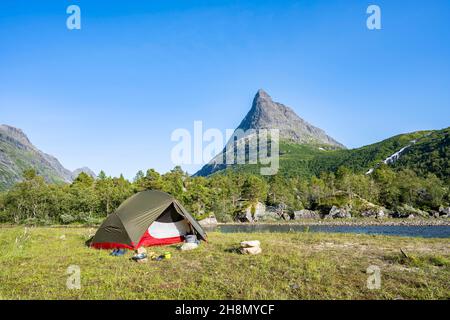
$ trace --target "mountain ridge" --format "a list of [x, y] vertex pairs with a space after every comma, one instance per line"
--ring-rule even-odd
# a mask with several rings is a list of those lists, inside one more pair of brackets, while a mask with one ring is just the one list
[[24, 170], [32, 168], [40, 175], [44, 177], [47, 182], [56, 183], [67, 183], [71, 182], [76, 178], [77, 173], [86, 172], [90, 175], [94, 173], [88, 168], [77, 169], [73, 172], [67, 169], [61, 164], [57, 158], [40, 150], [35, 146], [31, 142], [27, 135], [20, 129], [3, 123], [0, 127], [0, 191], [10, 187], [15, 183], [21, 181]]

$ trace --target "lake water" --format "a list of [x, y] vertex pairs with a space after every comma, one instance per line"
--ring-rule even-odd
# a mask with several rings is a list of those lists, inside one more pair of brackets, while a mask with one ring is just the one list
[[379, 235], [400, 236], [434, 238], [450, 238], [450, 226], [355, 226], [333, 225], [314, 225], [308, 226], [287, 224], [285, 225], [258, 224], [251, 225], [244, 224], [240, 225], [223, 225], [213, 228], [206, 228], [207, 231], [213, 231], [225, 233], [242, 233], [265, 232], [280, 232], [284, 233], [291, 232], [314, 232], [337, 233], [375, 234]]

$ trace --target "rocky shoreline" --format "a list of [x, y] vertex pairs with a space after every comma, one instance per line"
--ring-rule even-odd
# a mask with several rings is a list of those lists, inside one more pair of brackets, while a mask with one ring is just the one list
[[293, 225], [310, 226], [314, 225], [335, 226], [450, 226], [450, 218], [440, 219], [406, 219], [397, 218], [375, 219], [356, 218], [352, 219], [348, 219], [331, 220], [327, 219], [307, 219], [291, 221], [263, 222], [255, 222], [251, 223], [245, 222], [241, 222], [217, 223], [217, 226], [226, 225]]

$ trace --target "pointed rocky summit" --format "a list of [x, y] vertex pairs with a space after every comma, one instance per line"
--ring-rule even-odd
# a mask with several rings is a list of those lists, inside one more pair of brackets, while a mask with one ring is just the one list
[[344, 146], [325, 133], [325, 131], [310, 124], [301, 118], [290, 108], [280, 103], [274, 101], [264, 90], [260, 89], [255, 96], [253, 102], [251, 109], [237, 128], [245, 131], [251, 129], [280, 129], [280, 139], [288, 140], [293, 142], [305, 144], [322, 144], [332, 146], [338, 148], [345, 148]]
[[[250, 132], [251, 130], [270, 129], [278, 129], [280, 140], [288, 141], [300, 144], [307, 144], [322, 147], [327, 147], [327, 149], [343, 149], [346, 147], [326, 134], [325, 131], [310, 124], [300, 117], [290, 108], [278, 102], [274, 102], [270, 96], [264, 90], [260, 89], [255, 96], [250, 110], [236, 129]], [[223, 159], [225, 149], [199, 171], [194, 175], [199, 176], [206, 176], [218, 171], [226, 168], [228, 166], [217, 160]], [[228, 141], [227, 145], [232, 143]]]

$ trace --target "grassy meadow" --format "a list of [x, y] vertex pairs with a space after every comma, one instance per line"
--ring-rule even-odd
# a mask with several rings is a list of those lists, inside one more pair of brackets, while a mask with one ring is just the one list
[[[169, 251], [173, 254], [171, 260], [151, 261], [141, 264], [130, 261], [131, 252], [121, 257], [109, 256], [110, 251], [87, 248], [84, 243], [96, 230], [87, 228], [48, 228], [0, 227], [0, 299], [7, 299], [450, 299], [450, 239], [428, 239], [346, 234], [296, 233], [223, 234], [219, 233], [209, 233], [209, 243], [202, 243], [197, 250], [182, 252], [172, 246], [149, 248], [148, 251], [162, 252]], [[254, 256], [245, 256], [235, 252], [240, 241], [259, 239], [264, 253]], [[69, 265], [79, 265], [81, 272], [81, 289], [69, 290], [66, 286]], [[373, 290], [367, 288], [367, 269], [371, 264], [381, 268], [381, 288]], [[400, 252], [400, 248], [406, 253], [407, 258]]]

